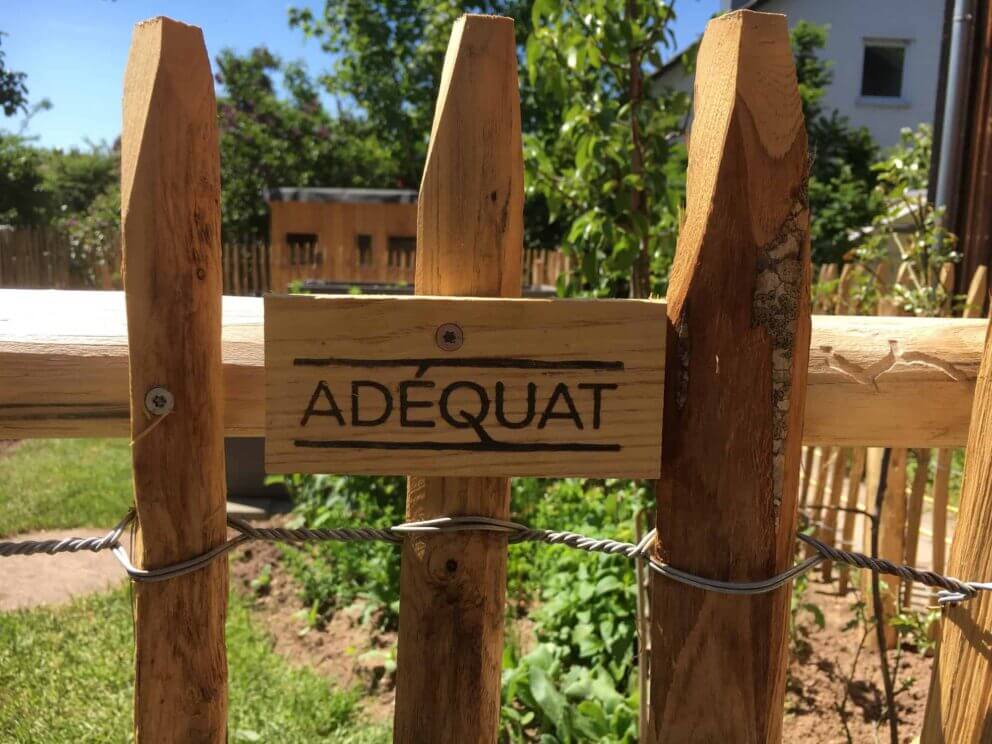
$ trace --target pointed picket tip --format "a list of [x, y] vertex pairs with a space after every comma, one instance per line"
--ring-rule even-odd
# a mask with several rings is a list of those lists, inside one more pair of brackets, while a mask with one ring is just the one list
[[127, 215], [138, 167], [148, 152], [156, 152], [156, 148], [146, 148], [144, 143], [152, 137], [163, 138], [166, 145], [176, 144], [192, 130], [208, 152], [213, 152], [215, 161], [219, 156], [216, 128], [216, 105], [211, 68], [201, 28], [161, 16], [135, 23], [125, 73], [124, 86], [122, 138], [122, 217]]
[[[807, 163], [806, 156], [807, 143], [801, 101], [785, 15], [741, 10], [709, 20], [698, 54], [690, 148], [695, 157], [687, 175], [687, 224], [694, 224], [700, 230], [709, 212], [691, 212], [693, 204], [705, 205], [719, 188], [717, 183], [725, 153], [744, 143], [741, 155], [745, 165], [757, 174], [784, 167], [797, 171], [781, 182], [802, 182]], [[789, 204], [776, 194], [767, 195], [757, 188], [751, 196], [759, 201], [754, 209], [752, 226], [760, 243], [770, 239], [781, 224]]]
[[[519, 272], [503, 270], [506, 265], [516, 266], [522, 263], [523, 210], [523, 163], [516, 51], [513, 19], [495, 16], [463, 15], [455, 24], [446, 54], [418, 204], [418, 252], [415, 287], [418, 293], [487, 296], [520, 296]], [[451, 262], [471, 264], [472, 271], [451, 271]]]

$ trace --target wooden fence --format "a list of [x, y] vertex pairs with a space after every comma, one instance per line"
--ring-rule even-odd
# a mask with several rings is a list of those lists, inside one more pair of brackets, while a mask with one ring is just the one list
[[[81, 257], [75, 270], [71, 269], [71, 248], [68, 235], [54, 228], [22, 228], [0, 231], [0, 288], [118, 289], [122, 286], [120, 272], [120, 234], [110, 235], [99, 256]], [[268, 243], [258, 241], [245, 243], [223, 243], [222, 248], [223, 291], [226, 296], [261, 296], [270, 291], [286, 292], [292, 280], [319, 280], [327, 278], [328, 274], [320, 259], [322, 252], [319, 246], [300, 246], [299, 259], [292, 266], [279, 264], [277, 255], [285, 259], [291, 254], [287, 250], [273, 251]], [[529, 248], [523, 251], [523, 287], [555, 287], [558, 276], [571, 270], [571, 259], [563, 251]], [[408, 267], [398, 267], [393, 280], [399, 283], [413, 283], [413, 264]], [[339, 283], [362, 282], [362, 276], [336, 277]]]
[[[802, 186], [808, 158], [785, 16], [741, 11], [710, 21], [699, 51], [687, 209], [669, 295], [661, 477], [656, 490], [658, 557], [673, 566], [721, 581], [764, 579], [792, 563], [798, 494], [836, 501], [842, 493], [800, 481], [801, 446], [930, 448], [969, 445], [965, 481], [948, 571], [966, 579], [992, 580], [992, 483], [992, 344], [986, 345], [984, 320], [810, 316], [808, 215]], [[0, 436], [130, 436], [140, 531], [138, 566], [163, 566], [205, 553], [225, 540], [223, 437], [261, 434], [264, 418], [261, 300], [223, 297], [225, 265], [220, 242], [219, 156], [213, 83], [201, 32], [159, 17], [135, 28], [126, 74], [122, 147], [123, 240], [128, 270], [125, 294], [4, 291], [2, 300], [20, 311], [0, 320]], [[523, 172], [514, 32], [510, 19], [468, 15], [456, 23], [448, 49], [420, 202], [417, 290], [436, 294], [518, 295], [520, 290]], [[464, 533], [419, 537], [403, 544], [395, 733], [398, 742], [494, 742], [497, 738], [507, 545], [505, 535]], [[777, 741], [783, 716], [789, 588], [744, 598], [690, 588], [651, 572], [650, 670], [645, 741]], [[198, 572], [135, 588], [135, 729], [138, 742], [227, 740], [226, 558]], [[945, 611], [923, 742], [982, 740], [990, 715], [992, 601], [988, 596]], [[417, 520], [450, 513], [506, 518], [510, 508], [507, 478], [411, 478], [407, 515]], [[165, 386], [171, 394], [168, 407], [146, 405], [147, 394]], [[833, 455], [820, 458], [824, 474], [845, 472]], [[237, 270], [228, 281], [254, 288]]]
[[0, 229], [0, 287], [39, 288], [43, 287], [64, 289], [77, 286], [72, 283], [70, 273], [70, 253], [69, 242], [63, 233], [53, 228]]
[[[946, 565], [946, 550], [953, 536], [953, 526], [958, 509], [951, 501], [949, 492], [950, 474], [954, 450], [949, 448], [898, 447], [893, 450], [888, 470], [885, 506], [880, 522], [880, 556], [896, 562], [922, 566], [942, 574]], [[812, 520], [820, 525], [819, 538], [849, 550], [866, 550], [870, 543], [869, 522], [849, 509], [872, 510], [880, 474], [881, 448], [810, 447], [804, 450], [799, 500], [801, 507], [809, 509]], [[819, 285], [837, 290], [818, 295], [818, 311], [827, 314], [850, 314], [853, 304], [850, 296], [853, 274], [858, 270], [855, 265], [843, 265], [838, 281], [837, 265], [820, 266]], [[931, 604], [936, 593], [905, 582], [889, 579], [885, 603], [888, 619], [902, 609], [921, 609]], [[962, 318], [980, 318], [987, 290], [986, 267], [980, 267], [972, 277], [961, 313]], [[955, 265], [948, 264], [940, 271], [940, 280], [948, 295], [942, 315], [951, 316]], [[878, 272], [879, 279], [894, 273], [896, 283], [911, 281], [911, 266], [904, 262], [896, 272], [882, 270]], [[839, 592], [848, 592], [850, 569], [842, 567], [837, 577]], [[898, 314], [887, 300], [880, 306], [879, 315]], [[832, 581], [834, 571], [828, 562], [822, 568], [823, 581]], [[896, 643], [895, 627], [887, 625], [887, 635], [890, 646]], [[928, 554], [921, 553], [921, 537], [931, 544]], [[911, 460], [915, 465], [912, 481], [907, 480], [907, 468]], [[907, 365], [925, 365], [927, 360], [909, 359]], [[838, 411], [838, 415], [858, 416], [855, 411]]]

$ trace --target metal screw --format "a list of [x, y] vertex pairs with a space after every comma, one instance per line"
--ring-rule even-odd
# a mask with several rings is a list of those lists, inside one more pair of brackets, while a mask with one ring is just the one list
[[168, 413], [173, 409], [174, 403], [174, 396], [169, 390], [163, 387], [158, 386], [152, 388], [147, 391], [144, 401], [145, 408], [150, 413], [154, 415], [161, 416]]
[[436, 344], [441, 350], [448, 351], [453, 351], [458, 349], [463, 345], [464, 339], [464, 335], [462, 329], [457, 325], [453, 323], [444, 323], [437, 328], [435, 335]]

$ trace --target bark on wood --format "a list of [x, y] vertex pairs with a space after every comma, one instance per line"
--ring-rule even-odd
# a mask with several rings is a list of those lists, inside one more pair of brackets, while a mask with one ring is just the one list
[[[753, 580], [770, 576], [792, 564], [809, 330], [809, 235], [805, 186], [807, 163], [806, 141], [785, 16], [740, 11], [710, 21], [699, 52], [689, 170], [687, 210], [671, 277], [662, 467], [657, 489], [659, 558], [681, 569], [722, 580]], [[756, 597], [732, 597], [689, 588], [654, 576], [652, 589], [651, 702], [648, 741], [774, 741], [780, 738], [784, 693], [789, 587]]]
[[[456, 22], [447, 51], [418, 205], [416, 293], [440, 295], [517, 296], [521, 293], [523, 172], [514, 27], [511, 19], [468, 15]], [[407, 540], [402, 553], [400, 624], [394, 737], [397, 742], [483, 742], [496, 740], [500, 706], [500, 676], [506, 579], [507, 539], [494, 533], [467, 533]], [[509, 480], [504, 478], [409, 478], [407, 517], [413, 519], [470, 514], [507, 518], [509, 511]]]
[[[141, 536], [137, 564], [144, 567], [157, 567], [191, 558], [225, 541], [226, 530], [221, 343], [221, 277], [219, 152], [213, 82], [201, 30], [162, 17], [136, 25], [126, 70], [122, 143], [122, 223], [130, 364], [130, 408], [135, 497]], [[138, 742], [222, 742], [226, 740], [227, 674], [224, 628], [227, 597], [227, 560], [222, 558], [195, 573], [166, 582], [135, 585], [136, 638], [135, 729]], [[160, 418], [145, 409], [146, 392], [160, 385], [174, 396], [173, 411]]]

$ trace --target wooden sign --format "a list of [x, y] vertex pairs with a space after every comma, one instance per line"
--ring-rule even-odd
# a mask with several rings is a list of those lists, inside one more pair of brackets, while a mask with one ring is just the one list
[[655, 478], [659, 475], [666, 305], [658, 301], [494, 299], [414, 297], [326, 297], [300, 295], [265, 298], [266, 420], [266, 465], [269, 472], [486, 476], [565, 476]]

